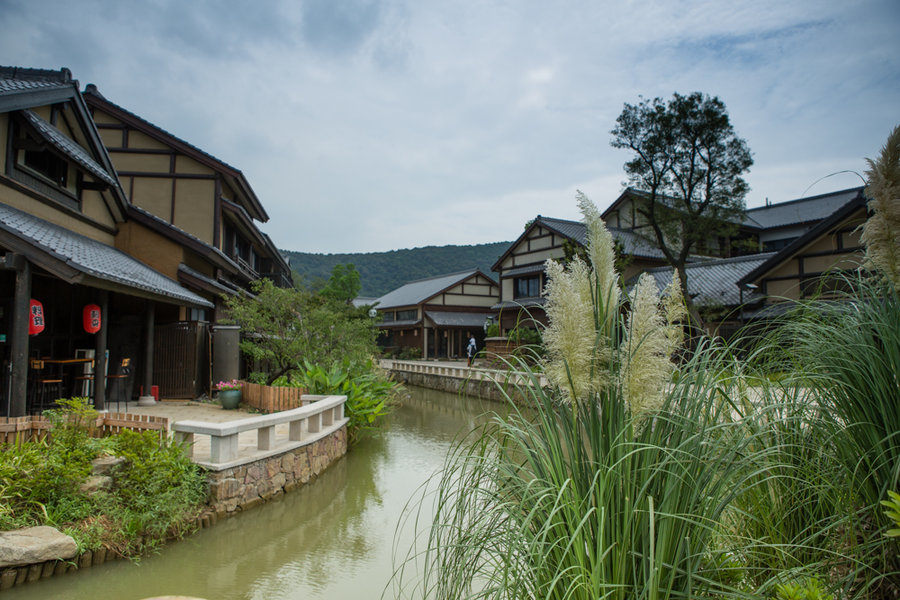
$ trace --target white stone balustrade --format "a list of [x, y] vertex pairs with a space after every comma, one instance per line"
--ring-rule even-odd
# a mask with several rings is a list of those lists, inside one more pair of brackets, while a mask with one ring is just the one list
[[[345, 425], [344, 408], [347, 396], [331, 396], [303, 395], [303, 407], [290, 410], [238, 420], [219, 423], [191, 420], [176, 421], [172, 427], [176, 441], [188, 444], [188, 451], [193, 458], [193, 447], [196, 435], [209, 436], [209, 460], [194, 460], [201, 465], [214, 470], [219, 470], [280, 453], [315, 442]], [[239, 451], [239, 434], [256, 431], [256, 447], [247, 451]], [[286, 438], [276, 436], [276, 426], [288, 424]]]
[[[423, 361], [382, 360], [382, 367], [388, 370], [415, 373], [481, 381], [483, 380], [515, 385], [526, 384], [531, 382], [525, 374], [509, 370], [487, 369], [466, 366], [462, 364], [458, 366], [454, 366], [443, 363], [430, 363]], [[542, 373], [538, 375], [539, 386], [547, 386], [547, 380]]]

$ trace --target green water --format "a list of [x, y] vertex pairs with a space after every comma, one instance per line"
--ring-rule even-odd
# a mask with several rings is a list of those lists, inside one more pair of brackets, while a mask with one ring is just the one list
[[[430, 475], [440, 469], [448, 449], [456, 437], [475, 428], [484, 412], [503, 408], [497, 404], [419, 388], [409, 388], [410, 396], [398, 407], [381, 436], [365, 439], [311, 484], [178, 542], [169, 543], [158, 555], [145, 558], [137, 565], [122, 560], [7, 590], [2, 595], [4, 600], [45, 599], [113, 599], [132, 600], [164, 595], [188, 595], [212, 600], [229, 599], [275, 600], [280, 599], [379, 599], [392, 573], [396, 530], [404, 507]], [[397, 546], [408, 549], [410, 539], [405, 535]]]

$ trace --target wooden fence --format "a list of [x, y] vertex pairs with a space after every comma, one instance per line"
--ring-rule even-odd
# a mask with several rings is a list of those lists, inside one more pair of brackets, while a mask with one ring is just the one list
[[[140, 432], [150, 430], [159, 431], [161, 436], [166, 435], [168, 427], [168, 418], [149, 415], [138, 415], [126, 413], [106, 413], [100, 415], [90, 424], [93, 437], [102, 437], [118, 433], [126, 429]], [[44, 416], [33, 415], [13, 418], [0, 417], [0, 444], [20, 443], [44, 438], [51, 427], [51, 421]]]
[[303, 406], [302, 396], [306, 393], [306, 389], [295, 387], [275, 387], [249, 383], [244, 382], [242, 386], [242, 402], [264, 413], [270, 413], [295, 409]]

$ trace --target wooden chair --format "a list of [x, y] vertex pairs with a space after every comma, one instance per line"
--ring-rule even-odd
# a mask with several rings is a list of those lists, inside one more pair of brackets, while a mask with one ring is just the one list
[[131, 375], [130, 358], [123, 358], [120, 362], [116, 374], [111, 375], [107, 375], [107, 387], [111, 402], [112, 398], [112, 389], [116, 389], [115, 399], [118, 412], [120, 401], [124, 401], [126, 413], [127, 409], [128, 398], [126, 397], [127, 391], [127, 382]]
[[45, 367], [44, 361], [39, 359], [31, 359], [29, 364], [31, 373], [30, 399], [31, 411], [35, 414], [40, 414], [45, 410], [53, 407], [58, 399], [63, 398], [63, 381], [61, 377], [57, 375], [49, 373]]

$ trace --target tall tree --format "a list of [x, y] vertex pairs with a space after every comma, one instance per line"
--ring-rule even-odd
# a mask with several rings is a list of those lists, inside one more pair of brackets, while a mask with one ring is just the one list
[[333, 267], [330, 278], [321, 291], [322, 295], [336, 301], [351, 304], [354, 298], [358, 297], [361, 287], [360, 275], [352, 262], [347, 264], [338, 264]]
[[727, 239], [736, 232], [737, 225], [745, 210], [745, 197], [750, 187], [742, 176], [754, 162], [745, 140], [736, 135], [724, 104], [719, 98], [695, 92], [685, 96], [675, 93], [669, 101], [643, 99], [636, 105], [626, 104], [612, 131], [612, 147], [630, 150], [634, 157], [624, 164], [630, 186], [639, 191], [634, 199], [636, 212], [644, 219], [651, 232], [650, 241], [656, 244], [680, 275], [683, 295], [693, 319], [700, 325], [700, 316], [687, 292], [688, 276], [685, 267], [690, 254], [706, 252], [721, 239]]

